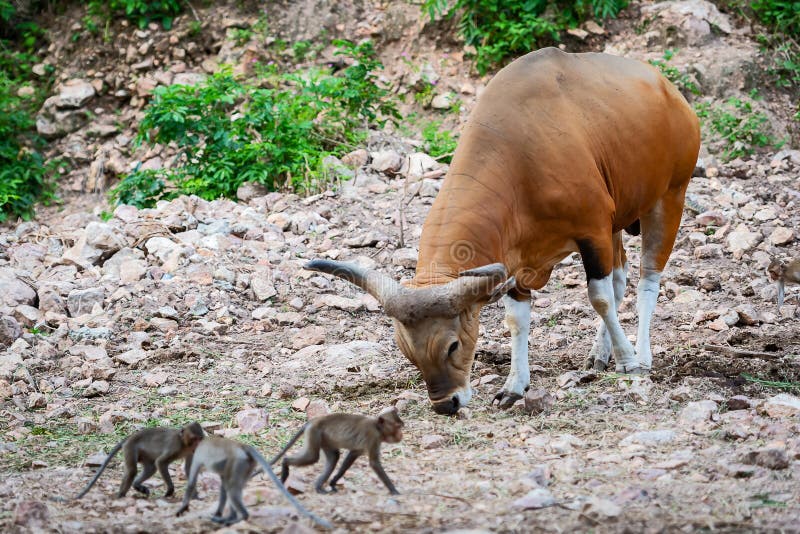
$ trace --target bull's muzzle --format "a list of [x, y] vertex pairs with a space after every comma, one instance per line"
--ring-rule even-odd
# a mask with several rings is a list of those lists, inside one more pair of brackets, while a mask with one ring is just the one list
[[460, 399], [456, 396], [451, 396], [453, 397], [442, 400], [432, 401], [433, 410], [438, 414], [443, 415], [454, 415], [458, 410], [461, 406]]

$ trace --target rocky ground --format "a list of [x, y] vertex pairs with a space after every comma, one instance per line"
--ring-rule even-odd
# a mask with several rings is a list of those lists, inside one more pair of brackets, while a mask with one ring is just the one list
[[[407, 423], [404, 442], [383, 448], [384, 466], [403, 495], [391, 499], [363, 460], [355, 464], [335, 496], [316, 495], [310, 487], [321, 466], [296, 470], [288, 485], [310, 509], [334, 522], [338, 531], [429, 532], [465, 528], [505, 531], [797, 531], [800, 512], [800, 389], [800, 317], [797, 286], [788, 288], [785, 306], [776, 306], [776, 287], [764, 274], [771, 257], [798, 257], [800, 151], [787, 148], [724, 164], [705, 150], [691, 183], [682, 227], [663, 285], [653, 325], [654, 372], [647, 378], [578, 372], [593, 340], [596, 318], [586, 297], [584, 275], [577, 256], [558, 265], [548, 286], [534, 295], [530, 356], [533, 376], [529, 399], [504, 412], [490, 405], [508, 370], [510, 351], [499, 305], [485, 308], [473, 379], [477, 397], [456, 419], [432, 414], [419, 375], [394, 346], [390, 324], [375, 301], [347, 283], [301, 269], [307, 258], [349, 259], [382, 269], [399, 279], [412, 277], [421, 225], [447, 169], [395, 132], [373, 133], [366, 147], [345, 157], [341, 173], [354, 175], [337, 189], [306, 197], [242, 187], [238, 202], [183, 197], [145, 211], [120, 205], [103, 221], [104, 199], [89, 195], [68, 196], [65, 206], [42, 209], [36, 220], [5, 228], [0, 241], [0, 384], [0, 470], [0, 527], [5, 531], [57, 530], [62, 532], [209, 531], [218, 484], [213, 474], [201, 477], [201, 498], [186, 517], [173, 517], [178, 502], [158, 498], [164, 487], [157, 477], [149, 481], [157, 496], [113, 499], [121, 471], [116, 463], [82, 502], [68, 505], [47, 502], [44, 496], [78, 492], [111, 445], [141, 425], [202, 421], [208, 430], [254, 443], [266, 454], [276, 451], [307, 417], [330, 411], [373, 413], [395, 404]], [[643, 32], [633, 30], [653, 6], [645, 3], [601, 33], [574, 33], [575, 47], [604, 48], [637, 57], [658, 57], [679, 38], [683, 60], [694, 65], [709, 94], [749, 90], [747, 77], [726, 87], [708, 70], [724, 66], [723, 54], [757, 67], [758, 57], [745, 30], [711, 12], [676, 20], [667, 8]], [[86, 156], [64, 183], [74, 191], [97, 188], [120, 167], [169, 155], [131, 150], [125, 123], [99, 139], [90, 135], [103, 113], [53, 143]], [[405, 32], [422, 31], [414, 61], [435, 65], [442, 82], [469, 109], [486, 81], [459, 71], [447, 45], [424, 38], [430, 30], [409, 22], [392, 41], [387, 37], [399, 15], [379, 11], [340, 31], [362, 31], [386, 39], [384, 53], [407, 46]], [[269, 482], [258, 478], [249, 485], [245, 497], [253, 517], [231, 531], [306, 530]], [[102, 106], [120, 95], [84, 79], [60, 88], [49, 105], [54, 113]], [[635, 268], [619, 315], [627, 332], [635, 332]], [[780, 132], [788, 108], [779, 95], [764, 104]], [[200, 66], [208, 57], [189, 54], [159, 64]], [[627, 237], [630, 264], [638, 265], [639, 238]], [[386, 69], [402, 88], [404, 61]], [[135, 123], [138, 101], [121, 112]], [[660, 33], [659, 19], [684, 31]], [[185, 482], [177, 463], [172, 467], [178, 488]]]

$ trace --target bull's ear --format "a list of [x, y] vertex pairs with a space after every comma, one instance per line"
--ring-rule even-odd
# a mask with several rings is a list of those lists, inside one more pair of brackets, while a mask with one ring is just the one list
[[365, 269], [353, 263], [327, 260], [312, 260], [305, 265], [304, 269], [322, 272], [336, 276], [353, 283], [369, 293], [385, 307], [387, 302], [400, 293], [403, 289], [395, 280], [384, 274], [374, 270]]

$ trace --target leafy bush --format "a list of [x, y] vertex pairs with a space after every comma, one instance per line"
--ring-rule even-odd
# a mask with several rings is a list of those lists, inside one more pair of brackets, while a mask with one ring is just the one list
[[800, 35], [800, 3], [796, 0], [755, 0], [751, 2], [751, 8], [761, 21], [775, 31], [791, 35]]
[[680, 89], [684, 93], [690, 93], [696, 95], [702, 94], [700, 89], [689, 74], [682, 72], [677, 68], [667, 63], [674, 57], [675, 50], [668, 49], [664, 51], [663, 60], [649, 60], [650, 64], [657, 67], [666, 78]]
[[447, 0], [424, 0], [423, 8], [433, 20], [439, 13], [447, 17], [459, 16], [458, 28], [467, 45], [475, 47], [476, 68], [483, 75], [493, 66], [499, 64], [509, 58], [526, 53], [545, 44], [557, 42], [561, 31], [576, 26], [589, 18], [603, 19], [615, 17], [621, 9], [627, 6], [629, 0], [527, 0], [519, 2], [505, 2], [501, 0], [458, 0], [449, 8]]
[[446, 163], [450, 163], [457, 144], [457, 140], [449, 130], [440, 131], [441, 121], [430, 121], [422, 130], [422, 136], [426, 144], [426, 150], [429, 155]]
[[161, 23], [164, 29], [170, 29], [175, 16], [181, 12], [183, 3], [179, 0], [87, 0], [89, 15], [102, 17], [107, 20], [118, 15], [123, 15], [138, 25], [139, 28], [145, 28], [149, 22], [157, 21]]
[[296, 186], [303, 184], [305, 175], [320, 167], [319, 163], [327, 154], [338, 154], [363, 139], [363, 129], [370, 124], [382, 124], [382, 118], [400, 118], [388, 91], [378, 86], [375, 70], [382, 68], [369, 41], [359, 45], [337, 40], [338, 52], [356, 60], [336, 76], [327, 70], [310, 70], [286, 74], [278, 73], [274, 66], [261, 72], [270, 86], [260, 87], [235, 78], [228, 69], [219, 72], [197, 87], [176, 85], [157, 88], [141, 123], [137, 143], [175, 143], [181, 152], [174, 167], [158, 170], [137, 170], [125, 177], [112, 192], [112, 198], [118, 203], [146, 206], [182, 194], [195, 194], [204, 198], [233, 197], [241, 184], [249, 181], [263, 184], [274, 191], [287, 183]]
[[723, 157], [730, 159], [751, 154], [755, 151], [755, 147], [777, 146], [781, 144], [770, 134], [768, 125], [769, 121], [768, 117], [762, 112], [753, 111], [752, 105], [749, 101], [731, 97], [722, 104], [699, 103], [695, 107], [697, 114], [714, 135], [727, 143], [727, 147], [723, 150]]
[[19, 97], [18, 90], [23, 86], [30, 86], [33, 78], [32, 67], [38, 60], [34, 53], [44, 32], [34, 22], [13, 20], [16, 14], [14, 5], [6, 0], [0, 0], [0, 25], [8, 39], [0, 39], [0, 222], [11, 216], [20, 216], [26, 218], [32, 217], [34, 204], [39, 200], [47, 201], [53, 198], [53, 189], [48, 177], [50, 169], [36, 150], [41, 141], [36, 135], [33, 114], [39, 107], [47, 91], [48, 81], [38, 87], [33, 85], [34, 92], [26, 97]]
[[4, 73], [0, 72], [0, 221], [4, 221], [9, 215], [30, 218], [33, 214], [33, 207], [37, 200], [49, 200], [53, 198], [51, 184], [47, 178], [48, 170], [40, 154], [30, 148], [36, 142], [33, 118], [24, 101], [16, 95], [16, 86]]

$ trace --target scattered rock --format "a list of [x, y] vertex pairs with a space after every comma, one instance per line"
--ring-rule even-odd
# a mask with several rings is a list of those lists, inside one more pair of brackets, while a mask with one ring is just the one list
[[420, 444], [423, 449], [435, 449], [443, 447], [446, 444], [447, 440], [444, 436], [433, 434], [429, 434], [424, 436], [420, 439]]
[[266, 410], [259, 408], [250, 408], [239, 411], [236, 415], [236, 420], [242, 434], [254, 434], [263, 429], [267, 426], [269, 419]]
[[556, 500], [549, 490], [540, 487], [532, 489], [524, 496], [516, 500], [512, 503], [512, 507], [524, 510], [545, 508], [555, 505], [557, 501]]
[[752, 403], [750, 399], [743, 395], [738, 395], [731, 397], [726, 401], [726, 405], [728, 410], [746, 410], [752, 407]]
[[634, 444], [644, 445], [650, 447], [672, 443], [676, 437], [676, 433], [674, 430], [666, 429], [665, 430], [643, 431], [636, 432], [629, 435], [620, 441], [620, 446], [626, 446]]
[[327, 403], [323, 400], [318, 399], [310, 402], [306, 408], [306, 415], [308, 419], [312, 419], [318, 417], [329, 414], [330, 413], [330, 409]]
[[324, 343], [326, 334], [325, 329], [319, 326], [310, 326], [302, 329], [292, 336], [291, 343], [291, 347], [296, 350], [299, 350], [312, 345], [318, 345]]
[[768, 416], [776, 418], [788, 418], [800, 415], [800, 398], [790, 394], [785, 393], [781, 393], [769, 399], [760, 406], [760, 411]]
[[622, 512], [622, 508], [617, 504], [610, 500], [593, 496], [588, 498], [584, 503], [581, 510], [582, 514], [595, 520], [606, 520], [618, 517]]
[[711, 400], [700, 400], [702, 401], [689, 402], [679, 414], [679, 420], [684, 423], [689, 425], [709, 421], [712, 419], [712, 415], [718, 411], [718, 404]]
[[306, 397], [300, 397], [293, 402], [291, 406], [295, 411], [305, 412], [310, 404], [310, 400]]
[[790, 243], [794, 240], [794, 233], [792, 229], [783, 227], [776, 227], [772, 232], [769, 237], [769, 242], [773, 245], [778, 246], [782, 246], [786, 245]]
[[552, 407], [555, 402], [555, 398], [546, 390], [541, 388], [536, 389], [529, 389], [524, 396], [524, 411], [532, 415], [537, 415], [547, 411]]
[[751, 451], [744, 454], [741, 459], [742, 463], [752, 465], [757, 465], [775, 470], [786, 469], [789, 465], [789, 458], [787, 452], [784, 448], [772, 447], [766, 447]]
[[76, 317], [87, 314], [92, 313], [95, 305], [102, 307], [104, 299], [104, 290], [101, 288], [90, 288], [86, 289], [75, 289], [70, 292], [67, 299], [67, 306], [71, 316]]
[[21, 500], [15, 505], [13, 516], [13, 524], [26, 527], [32, 532], [46, 530], [44, 528], [49, 522], [49, 511], [47, 506], [42, 500]]

